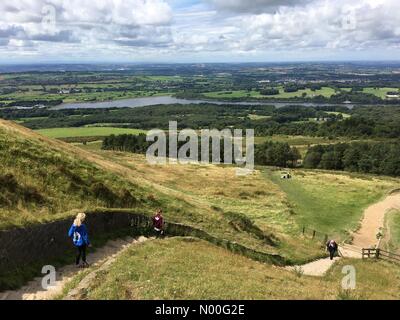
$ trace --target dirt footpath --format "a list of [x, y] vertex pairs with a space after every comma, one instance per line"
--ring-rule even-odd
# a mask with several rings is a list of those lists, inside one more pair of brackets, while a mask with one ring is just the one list
[[[73, 277], [87, 269], [78, 269], [74, 264], [73, 264], [60, 268], [57, 272], [57, 280], [54, 286], [45, 291], [42, 287], [42, 277], [36, 278], [23, 287], [17, 290], [0, 293], [0, 300], [49, 300], [53, 299], [62, 293], [64, 287]], [[86, 260], [91, 264], [91, 268], [93, 269], [97, 268], [110, 260], [114, 261], [116, 257], [124, 251], [124, 250], [132, 245], [145, 241], [147, 238], [142, 237], [135, 239], [129, 237], [129, 238], [110, 241], [103, 247], [91, 253], [89, 248], [89, 253]]]
[[378, 242], [377, 235], [384, 227], [384, 222], [386, 213], [393, 209], [400, 209], [400, 192], [387, 196], [384, 200], [371, 206], [365, 210], [363, 220], [361, 224], [361, 228], [353, 234], [353, 245], [362, 248], [368, 248], [376, 246]]
[[[391, 210], [396, 209], [400, 209], [400, 192], [396, 192], [388, 196], [383, 200], [367, 208], [364, 212], [364, 217], [361, 224], [361, 228], [353, 234], [353, 245], [344, 244], [339, 246], [339, 253], [340, 257], [362, 259], [362, 254], [361, 252], [362, 248], [368, 248], [375, 247], [378, 243], [377, 235], [384, 227], [385, 215]], [[328, 258], [317, 260], [308, 264], [285, 268], [288, 270], [296, 270], [301, 272], [305, 275], [314, 276], [323, 276], [333, 265], [340, 258], [336, 258], [332, 261]]]

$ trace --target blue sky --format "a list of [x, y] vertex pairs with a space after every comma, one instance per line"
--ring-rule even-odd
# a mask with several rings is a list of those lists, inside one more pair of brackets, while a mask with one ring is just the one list
[[248, 62], [362, 60], [400, 60], [400, 1], [395, 0], [279, 0], [77, 0], [1, 0], [0, 5], [0, 63], [31, 62]]

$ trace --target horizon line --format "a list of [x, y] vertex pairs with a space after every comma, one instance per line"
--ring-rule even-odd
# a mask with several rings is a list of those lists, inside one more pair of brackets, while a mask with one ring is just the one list
[[114, 64], [119, 65], [123, 64], [130, 65], [147, 65], [152, 64], [171, 65], [206, 64], [227, 64], [225, 65], [234, 64], [287, 64], [291, 63], [295, 64], [308, 63], [400, 63], [400, 59], [397, 60], [393, 59], [376, 60], [358, 59], [349, 59], [347, 60], [299, 60], [261, 61], [242, 61], [222, 62], [218, 61], [212, 62], [195, 61], [181, 62], [152, 61], [135, 62], [129, 61], [98, 61], [94, 62], [88, 61], [50, 61], [46, 62], [42, 61], [38, 62], [0, 62], [0, 66], [41, 65], [58, 65], [62, 64], [69, 65], [102, 65], [100, 64], [110, 65]]

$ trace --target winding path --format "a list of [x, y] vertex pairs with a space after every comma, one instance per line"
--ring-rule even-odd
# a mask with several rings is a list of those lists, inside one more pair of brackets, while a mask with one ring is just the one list
[[359, 230], [353, 234], [353, 245], [363, 248], [368, 248], [376, 246], [378, 242], [377, 236], [380, 231], [384, 228], [384, 224], [385, 218], [386, 213], [393, 209], [400, 209], [400, 192], [396, 192], [388, 196], [382, 201], [375, 204], [371, 206], [365, 210], [364, 217]]
[[[396, 192], [388, 196], [383, 200], [367, 208], [364, 213], [364, 217], [361, 224], [361, 228], [353, 234], [353, 245], [344, 244], [339, 246], [339, 256], [333, 260], [327, 258], [318, 260], [304, 265], [287, 267], [285, 269], [290, 271], [299, 270], [305, 275], [314, 276], [323, 276], [341, 257], [352, 258], [361, 258], [361, 248], [367, 248], [376, 246], [378, 240], [376, 236], [384, 225], [385, 214], [392, 209], [400, 209], [400, 192]], [[88, 255], [88, 260], [93, 266], [76, 287], [66, 294], [66, 299], [76, 299], [83, 295], [85, 289], [95, 277], [98, 272], [104, 270], [110, 266], [121, 253], [131, 246], [149, 240], [143, 236], [137, 239], [129, 238], [110, 241], [103, 247]], [[42, 278], [37, 278], [33, 280], [25, 286], [18, 290], [0, 293], [0, 300], [46, 300], [53, 299], [62, 294], [65, 287], [68, 282], [79, 273], [84, 271], [77, 269], [74, 264], [61, 268], [57, 273], [57, 280], [54, 286], [45, 291], [41, 286]]]
[[353, 233], [353, 245], [343, 244], [339, 246], [339, 256], [333, 260], [328, 259], [330, 258], [320, 259], [315, 261], [301, 266], [287, 267], [286, 270], [300, 270], [304, 275], [315, 276], [323, 276], [333, 265], [337, 261], [342, 257], [347, 258], [362, 258], [361, 248], [370, 248], [378, 246], [378, 240], [377, 235], [384, 227], [385, 216], [391, 209], [400, 209], [400, 192], [396, 192], [387, 196], [384, 200], [372, 205], [365, 210], [360, 229]]

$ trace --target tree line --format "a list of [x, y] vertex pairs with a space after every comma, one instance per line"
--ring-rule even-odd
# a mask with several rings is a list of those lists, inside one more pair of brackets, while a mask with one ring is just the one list
[[356, 142], [354, 143], [344, 143], [329, 145], [319, 145], [311, 147], [306, 154], [303, 164], [305, 168], [316, 169], [339, 170], [354, 172], [378, 174], [379, 175], [400, 176], [400, 142], [370, 142]]
[[[39, 129], [61, 127], [77, 127], [94, 124], [111, 123], [118, 127], [148, 130], [154, 128], [167, 129], [170, 121], [177, 121], [179, 129], [190, 128], [196, 130], [208, 128], [222, 129], [232, 127], [240, 129], [253, 128], [256, 136], [269, 136], [278, 134], [329, 137], [373, 138], [400, 138], [400, 106], [358, 106], [351, 109], [341, 106], [320, 107], [290, 106], [279, 108], [267, 105], [244, 106], [240, 105], [218, 105], [202, 104], [200, 105], [167, 105], [136, 108], [127, 108], [63, 110], [37, 109], [22, 110], [14, 108], [0, 109], [0, 117], [5, 119], [14, 120], [28, 119], [22, 125], [32, 129]], [[350, 117], [342, 117], [345, 113]]]
[[[298, 150], [286, 143], [268, 141], [266, 142], [255, 146], [254, 156], [255, 164], [260, 165], [266, 165], [282, 167], [295, 167], [301, 156]], [[121, 135], [110, 135], [103, 140], [102, 149], [105, 150], [109, 150], [142, 154], [146, 154], [146, 152], [153, 142], [147, 142], [145, 134], [134, 135], [126, 134]], [[224, 138], [221, 138], [220, 143], [220, 162], [223, 163], [225, 155], [224, 148]], [[209, 156], [210, 155], [209, 161], [212, 162], [212, 145], [210, 140]], [[178, 149], [179, 149], [188, 141], [178, 141]], [[198, 145], [199, 147], [199, 156], [201, 153], [201, 142], [199, 137]], [[167, 136], [167, 154], [169, 154], [169, 139]], [[232, 157], [234, 160], [234, 154], [232, 151]]]

